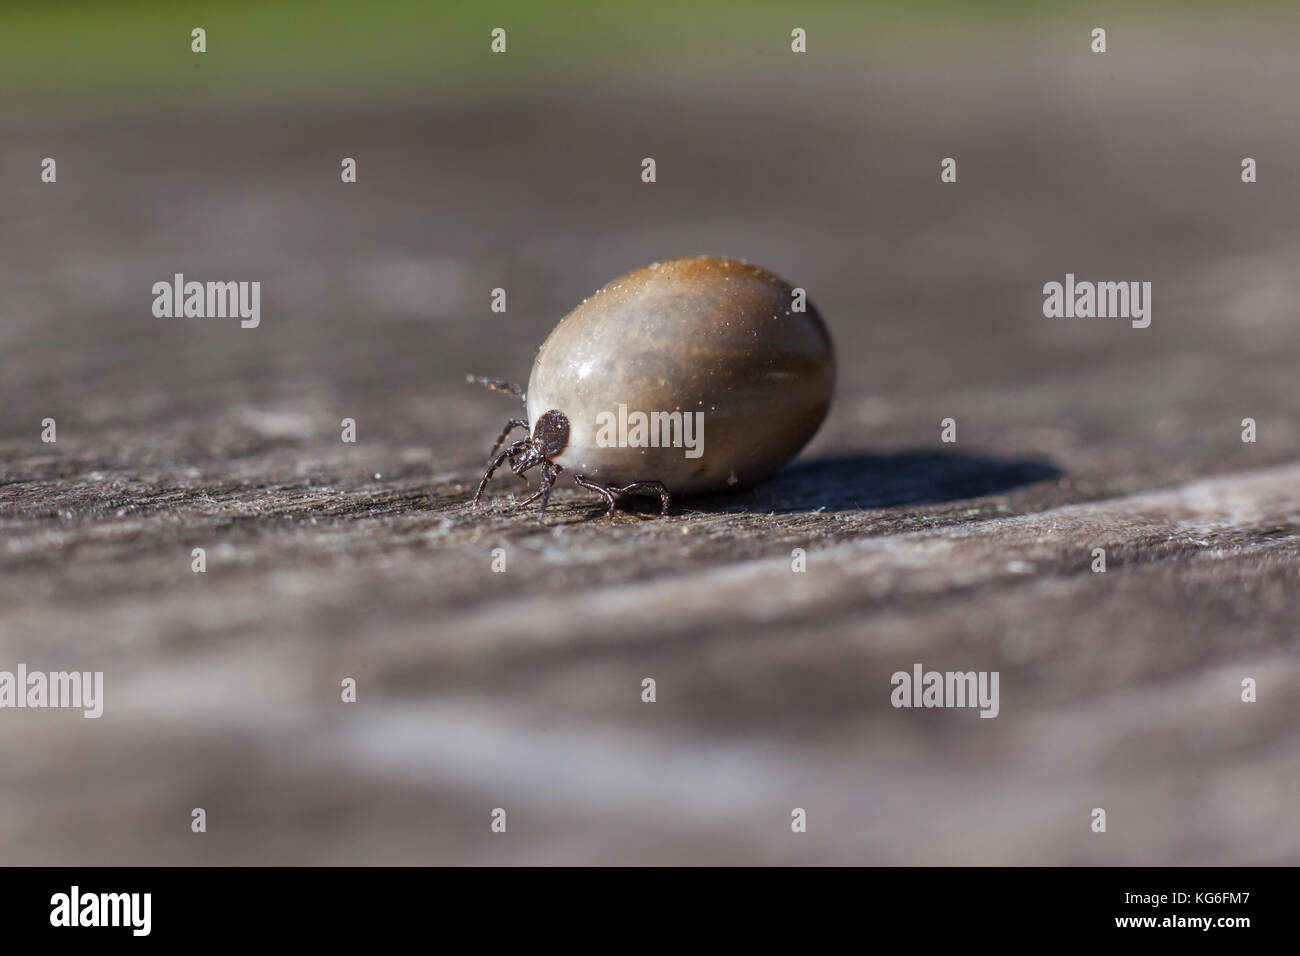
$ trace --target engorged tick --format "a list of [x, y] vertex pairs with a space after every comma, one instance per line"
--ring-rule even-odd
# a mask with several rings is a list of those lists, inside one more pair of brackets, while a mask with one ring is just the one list
[[[562, 319], [538, 350], [526, 391], [509, 383], [470, 375], [467, 380], [516, 395], [525, 405], [525, 418], [510, 420], [492, 449], [492, 459], [472, 499], [477, 503], [496, 469], [506, 462], [521, 479], [532, 467], [542, 467], [541, 487], [521, 505], [541, 499], [540, 522], [559, 473], [567, 467], [581, 486], [604, 496], [613, 515], [617, 497], [641, 488], [656, 491], [667, 514], [671, 493], [707, 492], [754, 484], [777, 470], [809, 441], [828, 412], [836, 369], [830, 337], [816, 309], [800, 295], [804, 310], [792, 310], [793, 288], [770, 272], [736, 259], [697, 257], [657, 263], [610, 282]], [[530, 434], [501, 448], [516, 427]]]

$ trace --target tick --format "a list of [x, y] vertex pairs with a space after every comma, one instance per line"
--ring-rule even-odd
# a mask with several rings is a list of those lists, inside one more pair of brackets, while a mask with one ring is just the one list
[[[803, 293], [768, 271], [735, 258], [694, 257], [653, 264], [611, 281], [562, 319], [540, 347], [525, 391], [511, 383], [469, 375], [469, 380], [517, 396], [524, 405], [524, 417], [510, 420], [491, 451], [492, 458], [472, 500], [477, 504], [494, 472], [506, 461], [517, 476], [541, 467], [541, 487], [521, 505], [541, 499], [540, 522], [559, 474], [568, 468], [578, 485], [605, 496], [611, 516], [619, 496], [644, 488], [658, 493], [665, 514], [673, 493], [703, 493], [754, 484], [776, 471], [807, 444], [826, 416], [834, 387], [835, 366], [832, 342], [822, 319]], [[527, 436], [506, 444], [514, 429], [523, 429]]]

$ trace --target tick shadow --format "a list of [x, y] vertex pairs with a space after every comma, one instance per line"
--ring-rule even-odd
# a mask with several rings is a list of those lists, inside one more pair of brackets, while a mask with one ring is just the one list
[[992, 496], [1063, 475], [1060, 469], [1046, 461], [1003, 459], [974, 455], [927, 452], [907, 452], [894, 454], [828, 457], [795, 463], [752, 489], [727, 494], [693, 497], [685, 503], [688, 509], [712, 511], [757, 511], [783, 513], [876, 509], [931, 504]]

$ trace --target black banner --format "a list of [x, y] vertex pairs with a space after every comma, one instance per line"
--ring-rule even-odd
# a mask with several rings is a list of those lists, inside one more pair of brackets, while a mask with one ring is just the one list
[[[1045, 935], [1175, 946], [1202, 939], [1226, 947], [1286, 931], [1296, 875], [1289, 869], [884, 869], [851, 873], [843, 870], [759, 875], [731, 869], [723, 873], [614, 873], [596, 879], [582, 870], [489, 872], [479, 870], [266, 868], [50, 869], [0, 870], [4, 888], [1, 906], [8, 940], [54, 942], [63, 936], [83, 944], [102, 941], [339, 943], [384, 941], [420, 931], [489, 928], [495, 940], [503, 926], [555, 927], [557, 919], [570, 921], [574, 932], [615, 921], [633, 937], [684, 921], [738, 936], [775, 931], [783, 923], [793, 932], [836, 930], [885, 937], [921, 932], [927, 944], [942, 940], [1030, 942]], [[534, 942], [549, 942], [545, 931]]]

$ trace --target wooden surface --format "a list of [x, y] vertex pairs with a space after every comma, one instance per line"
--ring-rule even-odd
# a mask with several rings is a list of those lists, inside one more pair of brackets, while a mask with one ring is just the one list
[[[1042, 45], [735, 83], [510, 96], [423, 109], [23, 122], [0, 141], [0, 381], [0, 668], [104, 670], [106, 714], [0, 711], [0, 859], [13, 863], [1269, 863], [1300, 857], [1300, 623], [1300, 428], [1297, 424], [1300, 177], [1295, 64], [1264, 36], [1094, 64]], [[703, 252], [745, 256], [808, 288], [836, 337], [841, 381], [829, 421], [799, 462], [755, 492], [605, 518], [598, 499], [562, 483], [546, 526], [509, 508], [524, 490], [506, 475], [478, 511], [467, 501], [511, 402], [463, 384], [467, 372], [525, 379], [536, 346], [562, 314], [609, 278], [656, 259]], [[931, 669], [1000, 671], [1001, 715], [892, 709], [890, 674], [918, 662]], [[1153, 282], [1153, 325], [1043, 318], [1041, 285], [1065, 276]], [[262, 281], [262, 324], [153, 318], [149, 288], [172, 276]], [[45, 154], [60, 158], [55, 187], [32, 174]], [[338, 183], [339, 156], [359, 157], [357, 185]], [[938, 183], [939, 158], [959, 157], [958, 184]], [[1260, 183], [1239, 183], [1240, 156], [1259, 158]], [[641, 156], [658, 158], [659, 183], [639, 183]], [[507, 315], [487, 311], [496, 286], [509, 290]], [[807, 809], [808, 833], [790, 833], [791, 807]], [[1107, 808], [1108, 833], [1090, 833], [1091, 808]], [[207, 809], [208, 833], [190, 833], [191, 808]], [[494, 807], [508, 810], [508, 833], [488, 832]], [[358, 680], [358, 703], [339, 701], [344, 676]], [[938, 441], [944, 417], [957, 419], [957, 444]], [[342, 418], [357, 420], [358, 444], [340, 442]], [[1258, 703], [1240, 702], [1244, 677], [1258, 680]], [[44, 417], [57, 419], [57, 444], [40, 443]], [[1256, 419], [1259, 441], [1241, 442], [1242, 418]], [[190, 571], [194, 547], [207, 549], [207, 573]], [[657, 680], [657, 702], [640, 701], [642, 678]], [[1107, 573], [1090, 571], [1094, 547], [1108, 552]], [[807, 573], [791, 573], [794, 548], [807, 550]]]

